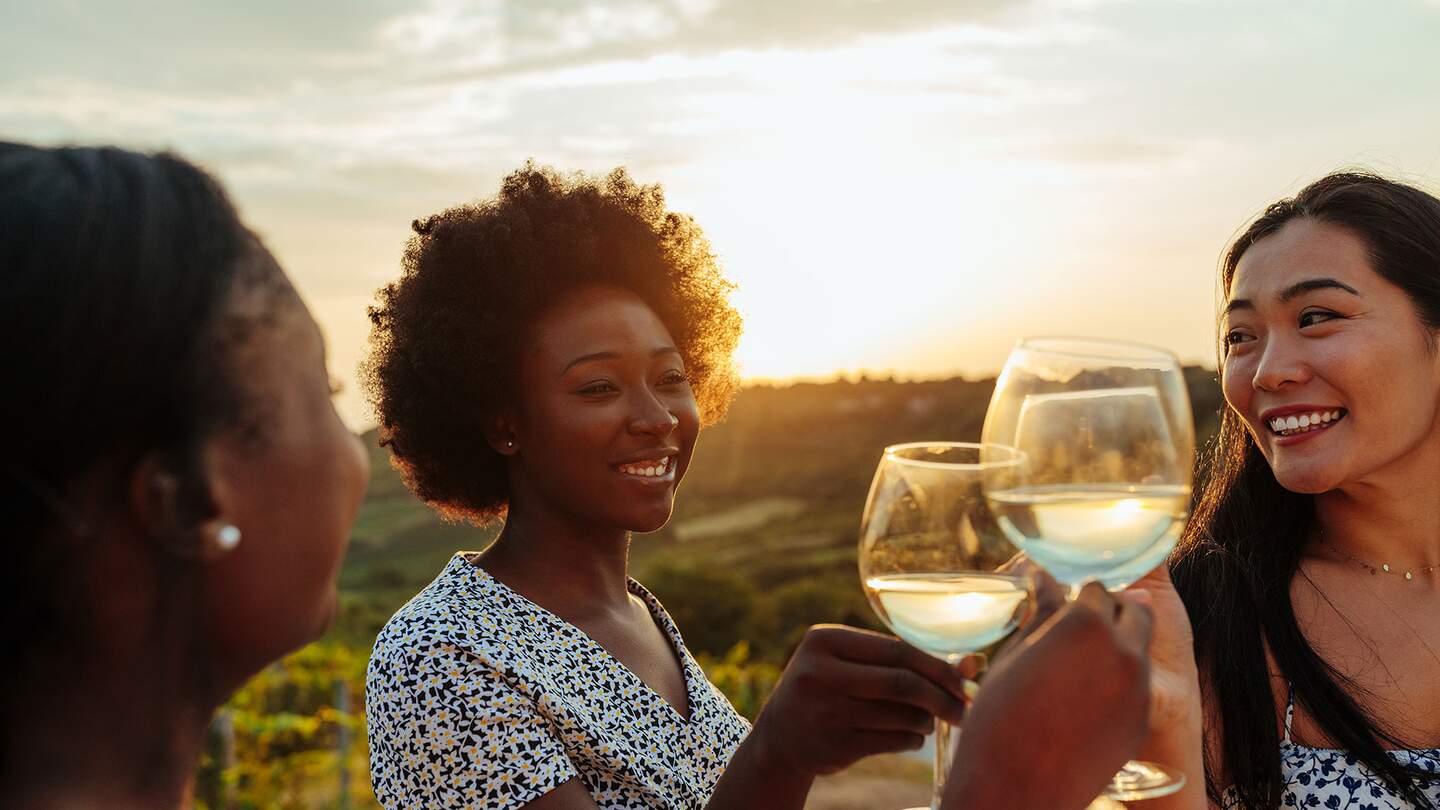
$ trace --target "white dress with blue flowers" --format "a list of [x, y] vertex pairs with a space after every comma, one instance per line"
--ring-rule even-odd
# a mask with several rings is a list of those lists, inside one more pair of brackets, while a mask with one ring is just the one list
[[[1342, 749], [1314, 748], [1297, 744], [1292, 740], [1293, 692], [1287, 699], [1284, 736], [1280, 746], [1282, 775], [1284, 783], [1280, 806], [1286, 808], [1315, 808], [1359, 810], [1412, 810], [1413, 805], [1400, 797], [1351, 753]], [[1390, 750], [1389, 755], [1402, 765], [1440, 776], [1440, 749]], [[1440, 778], [1430, 783], [1425, 794], [1435, 806], [1440, 807]], [[1224, 808], [1240, 806], [1232, 792], [1226, 792]]]

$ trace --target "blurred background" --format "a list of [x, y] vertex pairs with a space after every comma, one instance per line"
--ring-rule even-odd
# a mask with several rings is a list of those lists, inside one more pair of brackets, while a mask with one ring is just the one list
[[[1335, 168], [1365, 167], [1436, 191], [1440, 168], [1440, 1], [1389, 2], [1129, 0], [335, 0], [48, 2], [6, 2], [0, 34], [0, 138], [47, 143], [107, 143], [177, 151], [215, 171], [300, 288], [326, 333], [343, 417], [372, 442], [374, 476], [343, 573], [341, 615], [330, 636], [261, 675], [224, 712], [197, 789], [205, 807], [373, 807], [365, 761], [362, 674], [375, 631], [459, 549], [483, 547], [489, 531], [442, 524], [404, 489], [374, 444], [373, 418], [352, 379], [365, 351], [373, 290], [395, 277], [411, 219], [495, 192], [502, 176], [526, 160], [599, 173], [624, 164], [638, 181], [663, 184], [671, 207], [697, 218], [734, 281], [747, 331], [739, 355], [748, 383], [726, 422], [706, 433], [670, 527], [635, 542], [634, 572], [662, 597], [714, 678], [745, 713], [757, 710], [799, 632], [817, 620], [876, 625], [855, 576], [855, 530], [879, 449], [897, 440], [977, 438], [995, 372], [1018, 336], [1073, 333], [1139, 340], [1172, 349], [1186, 361], [1200, 436], [1209, 436], [1220, 404], [1214, 378], [1217, 261], [1229, 238], [1265, 205]], [[815, 807], [891, 807], [925, 799], [926, 762], [866, 763], [817, 789]]]

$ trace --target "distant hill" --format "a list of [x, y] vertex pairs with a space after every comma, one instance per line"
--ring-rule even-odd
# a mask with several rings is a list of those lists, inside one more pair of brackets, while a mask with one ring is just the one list
[[[694, 460], [679, 493], [674, 518], [666, 528], [634, 540], [631, 569], [664, 600], [696, 649], [722, 647], [748, 635], [790, 635], [795, 626], [820, 621], [872, 622], [858, 585], [855, 560], [859, 516], [881, 449], [892, 443], [922, 440], [977, 441], [995, 380], [952, 380], [909, 382], [870, 380], [746, 387], [736, 398], [725, 421], [702, 431]], [[367, 643], [384, 619], [438, 572], [455, 549], [482, 549], [495, 530], [444, 523], [404, 487], [372, 432], [365, 436], [372, 453], [372, 478], [341, 578], [345, 611], [336, 633], [356, 643]], [[1186, 372], [1199, 438], [1209, 437], [1216, 427], [1221, 398], [1213, 371], [1189, 367]], [[721, 591], [730, 594], [729, 602], [768, 602], [765, 609], [732, 621], [730, 615], [745, 605], [724, 606]], [[696, 604], [695, 590], [705, 591], [708, 603]]]

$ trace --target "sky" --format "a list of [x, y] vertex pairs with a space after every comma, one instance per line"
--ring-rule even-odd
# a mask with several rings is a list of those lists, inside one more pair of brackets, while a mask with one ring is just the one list
[[671, 208], [695, 216], [737, 287], [734, 299], [747, 324], [738, 359], [748, 379], [820, 378], [861, 372], [910, 378], [993, 375], [1018, 337], [1073, 333], [1144, 341], [1213, 366], [1219, 257], [1229, 239], [1267, 204], [1335, 168], [1367, 168], [1440, 192], [1440, 0], [971, 0], [411, 0], [5, 2], [0, 44], [0, 138], [45, 143], [116, 143], [140, 149], [173, 149], [215, 171], [295, 281], [327, 335], [333, 375], [348, 383], [337, 404], [353, 427], [374, 424], [354, 377], [365, 350], [374, 290], [396, 277], [412, 219], [496, 193], [501, 178], [529, 158], [567, 170], [602, 172], [624, 164], [638, 181], [663, 185]]

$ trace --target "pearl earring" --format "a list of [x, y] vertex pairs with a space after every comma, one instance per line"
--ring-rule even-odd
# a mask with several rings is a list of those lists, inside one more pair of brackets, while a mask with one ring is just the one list
[[507, 448], [513, 449], [515, 445], [514, 441], [512, 440], [507, 440], [506, 445]]
[[240, 543], [242, 536], [240, 529], [233, 525], [228, 524], [221, 527], [216, 534], [216, 544], [221, 552], [228, 552], [234, 550]]

